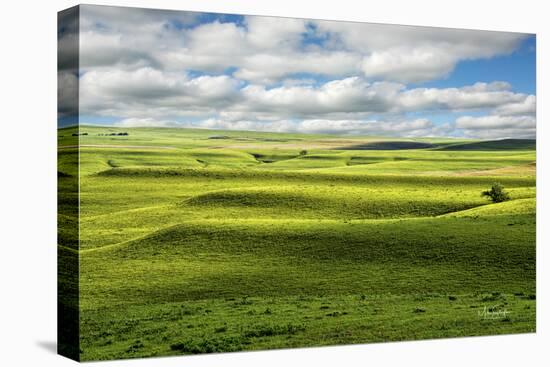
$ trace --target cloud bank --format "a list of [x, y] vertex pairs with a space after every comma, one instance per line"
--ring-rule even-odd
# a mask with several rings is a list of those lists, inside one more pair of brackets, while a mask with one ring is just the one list
[[[450, 77], [458, 64], [464, 61], [485, 59], [512, 54], [528, 35], [514, 33], [444, 29], [253, 16], [247, 17], [228, 17], [191, 13], [91, 6], [83, 6], [81, 13], [80, 83], [81, 113], [87, 116], [116, 118], [122, 126], [187, 126], [222, 129], [406, 136], [461, 136], [486, 138], [535, 137], [535, 95], [515, 92], [509, 82], [499, 81], [443, 88], [421, 87], [422, 83]], [[70, 77], [59, 82], [71, 84]]]

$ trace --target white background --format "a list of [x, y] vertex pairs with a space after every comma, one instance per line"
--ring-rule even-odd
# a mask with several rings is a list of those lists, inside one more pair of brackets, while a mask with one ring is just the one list
[[[56, 326], [56, 29], [56, 11], [78, 4], [72, 1], [12, 1], [3, 2], [1, 11], [0, 76], [0, 252], [0, 365], [7, 366], [25, 365], [62, 366], [75, 363], [55, 354]], [[491, 1], [487, 0], [386, 0], [372, 1], [334, 0], [329, 2], [317, 0], [231, 0], [190, 0], [120, 1], [98, 1], [97, 4], [134, 6], [247, 14], [271, 15], [340, 20], [469, 28], [537, 33], [537, 133], [538, 199], [537, 268], [537, 334], [456, 339], [260, 352], [107, 362], [101, 365], [146, 366], [247, 366], [314, 365], [321, 366], [344, 365], [371, 365], [476, 366], [483, 365], [502, 366], [547, 364], [550, 359], [548, 276], [549, 232], [547, 225], [549, 213], [547, 186], [549, 150], [545, 143], [550, 134], [547, 126], [550, 65], [550, 27], [544, 0]]]

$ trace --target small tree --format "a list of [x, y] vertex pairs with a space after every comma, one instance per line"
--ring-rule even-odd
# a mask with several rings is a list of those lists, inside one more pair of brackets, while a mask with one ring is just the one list
[[492, 202], [497, 203], [509, 200], [510, 198], [509, 193], [504, 190], [503, 186], [499, 183], [494, 183], [491, 188], [490, 190], [483, 191], [481, 195], [484, 197], [489, 197]]
[[303, 156], [307, 155], [307, 150], [301, 150], [299, 154], [301, 155], [299, 156]]

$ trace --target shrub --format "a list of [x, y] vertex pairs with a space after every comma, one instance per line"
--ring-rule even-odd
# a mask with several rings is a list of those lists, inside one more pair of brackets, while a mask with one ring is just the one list
[[492, 202], [497, 203], [509, 200], [510, 198], [509, 193], [504, 190], [503, 186], [499, 183], [494, 183], [491, 188], [490, 190], [483, 191], [481, 195], [484, 196], [489, 197]]
[[298, 325], [288, 324], [286, 325], [262, 325], [254, 329], [249, 330], [244, 333], [244, 336], [248, 338], [257, 337], [263, 337], [281, 335], [292, 335], [305, 330], [305, 327], [302, 325]]
[[215, 333], [222, 333], [227, 331], [227, 327], [226, 326], [222, 326], [214, 329]]
[[241, 337], [222, 337], [218, 338], [210, 338], [194, 340], [193, 339], [177, 343], [170, 345], [170, 349], [173, 351], [177, 351], [183, 353], [193, 354], [212, 353], [217, 353], [238, 351], [243, 349], [243, 345], [248, 343]]
[[140, 340], [136, 340], [132, 345], [130, 345], [126, 351], [127, 353], [131, 353], [136, 352], [140, 349], [144, 347], [144, 345]]
[[299, 156], [303, 156], [307, 155], [308, 151], [307, 153], [307, 150], [301, 150], [299, 154], [301, 155]]

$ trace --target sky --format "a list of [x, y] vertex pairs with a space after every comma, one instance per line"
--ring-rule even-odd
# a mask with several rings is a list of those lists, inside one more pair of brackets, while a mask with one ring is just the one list
[[[449, 137], [482, 139], [535, 138], [536, 132], [536, 38], [529, 34], [270, 17], [217, 14], [83, 5], [80, 12], [79, 33], [80, 41], [79, 70], [63, 69], [65, 53], [60, 54], [58, 81], [60, 88], [59, 102], [62, 107], [75, 87], [79, 90], [79, 123], [134, 127], [138, 126], [183, 127], [214, 129], [406, 137]], [[74, 41], [64, 27], [58, 29], [59, 48]], [[61, 108], [58, 119], [61, 125], [70, 123], [69, 112]]]

